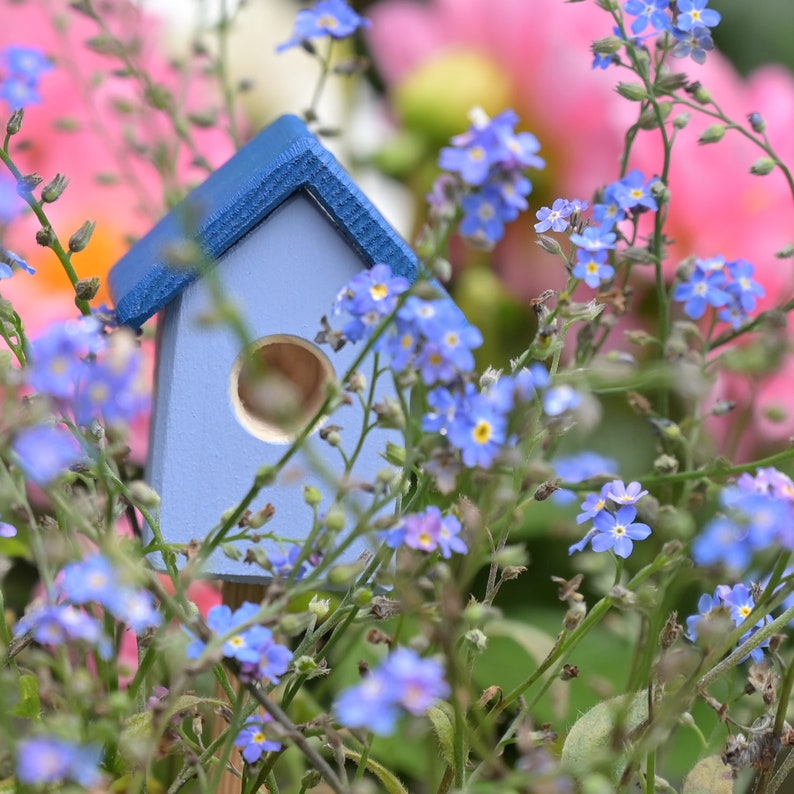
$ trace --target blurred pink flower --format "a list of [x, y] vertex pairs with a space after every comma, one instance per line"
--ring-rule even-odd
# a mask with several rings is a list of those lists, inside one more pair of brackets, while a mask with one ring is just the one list
[[[448, 59], [460, 59], [461, 54], [476, 55], [487, 66], [493, 90], [461, 73], [460, 85], [436, 84], [439, 93], [422, 106], [445, 108], [445, 93], [470, 90], [469, 104], [488, 107], [494, 93], [504, 96], [523, 118], [521, 128], [537, 134], [548, 169], [533, 178], [537, 187], [527, 219], [518, 222], [492, 256], [495, 267], [514, 294], [525, 299], [565, 284], [565, 275], [557, 261], [535, 247], [534, 211], [558, 197], [590, 198], [595, 189], [616, 179], [625, 130], [635, 120], [638, 105], [624, 100], [613, 90], [618, 80], [632, 80], [625, 70], [591, 70], [591, 41], [612, 33], [612, 17], [593, 3], [565, 3], [557, 0], [443, 0], [384, 0], [370, 11], [373, 24], [368, 36], [377, 65], [400, 110], [406, 86]], [[748, 168], [764, 152], [731, 130], [717, 145], [698, 145], [699, 134], [715, 120], [694, 113], [691, 123], [677, 135], [668, 182], [672, 197], [666, 234], [672, 239], [665, 267], [671, 278], [679, 261], [689, 256], [709, 257], [722, 253], [728, 260], [741, 257], [753, 262], [767, 292], [758, 309], [767, 309], [792, 297], [792, 261], [775, 259], [773, 253], [791, 241], [793, 199], [783, 175], [778, 170], [765, 177], [752, 176]], [[671, 60], [671, 67], [700, 82], [730, 117], [743, 124], [748, 113], [759, 112], [766, 122], [769, 139], [783, 162], [794, 165], [794, 77], [782, 68], [766, 67], [744, 80], [724, 57], [713, 51], [702, 67], [689, 60]], [[794, 372], [794, 366], [760, 384], [752, 384], [754, 427], [766, 439], [794, 433], [794, 413], [783, 423], [769, 422], [764, 409], [779, 401]], [[662, 170], [662, 150], [659, 131], [640, 131], [629, 164], [650, 176]], [[734, 377], [720, 384], [719, 392], [739, 396], [746, 386]]]

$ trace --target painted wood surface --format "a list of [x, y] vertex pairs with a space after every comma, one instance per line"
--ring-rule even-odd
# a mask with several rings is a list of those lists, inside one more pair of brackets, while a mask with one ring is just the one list
[[[201, 243], [209, 259], [214, 261], [297, 192], [307, 191], [329, 215], [340, 232], [368, 265], [387, 261], [395, 272], [414, 281], [417, 273], [417, 261], [414, 253], [389, 225], [334, 158], [296, 116], [283, 116], [264, 130], [215, 172], [180, 205], [165, 217], [114, 266], [109, 276], [109, 285], [120, 323], [137, 328], [178, 296], [196, 277], [196, 271], [171, 265], [166, 254], [168, 248], [188, 235]], [[318, 262], [317, 267], [330, 266], [328, 262]]]

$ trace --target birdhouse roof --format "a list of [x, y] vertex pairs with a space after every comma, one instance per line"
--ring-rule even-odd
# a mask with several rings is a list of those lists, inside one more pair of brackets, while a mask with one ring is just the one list
[[[381, 262], [388, 263], [394, 272], [414, 281], [417, 274], [416, 255], [383, 218], [329, 151], [325, 149], [299, 118], [288, 115], [278, 119], [259, 134], [190, 194], [129, 251], [109, 272], [109, 286], [120, 324], [138, 327], [179, 295], [198, 275], [198, 269], [175, 264], [174, 247], [187, 238], [199, 243], [209, 261], [214, 261], [298, 191], [308, 192], [331, 218], [339, 230], [369, 265]], [[278, 276], [270, 270], [263, 273], [264, 278]]]

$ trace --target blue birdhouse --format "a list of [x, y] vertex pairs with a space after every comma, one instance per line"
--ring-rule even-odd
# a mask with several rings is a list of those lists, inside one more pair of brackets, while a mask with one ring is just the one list
[[[181, 545], [204, 537], [249, 490], [258, 470], [277, 461], [297, 434], [324, 404], [327, 383], [342, 376], [360, 351], [350, 344], [335, 354], [313, 341], [340, 288], [358, 272], [379, 262], [389, 263], [394, 273], [414, 281], [419, 268], [414, 254], [355, 185], [348, 174], [297, 117], [287, 115], [274, 122], [207, 179], [133, 247], [110, 271], [109, 284], [120, 323], [137, 328], [159, 311], [156, 378], [147, 480], [161, 496], [160, 525], [167, 542]], [[304, 540], [312, 517], [303, 499], [303, 485], [313, 484], [328, 496], [333, 487], [312, 475], [318, 467], [338, 471], [340, 455], [314, 433], [275, 483], [262, 491], [261, 500], [274, 504], [276, 514], [266, 528], [287, 542]], [[262, 568], [215, 551], [203, 573], [232, 582], [263, 582], [268, 576]], [[255, 368], [277, 372], [293, 395], [294, 416], [287, 422], [268, 407], [281, 402], [276, 392], [266, 400], [253, 385]], [[250, 337], [246, 344], [227, 324], [206, 321], [218, 312], [218, 294], [238, 307]], [[384, 436], [371, 435], [359, 459], [358, 469], [367, 480], [383, 467]], [[349, 443], [356, 444], [363, 419], [360, 405], [342, 406], [331, 421], [350, 429]], [[179, 260], [178, 251], [185, 251], [186, 238], [200, 249], [212, 272]], [[350, 546], [345, 559], [355, 559], [367, 546], [364, 540]], [[265, 551], [279, 549], [274, 541], [261, 541]]]

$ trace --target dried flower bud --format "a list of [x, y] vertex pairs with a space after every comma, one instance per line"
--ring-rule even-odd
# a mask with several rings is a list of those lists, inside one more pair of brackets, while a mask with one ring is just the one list
[[12, 136], [16, 134], [20, 131], [24, 117], [24, 108], [20, 108], [13, 111], [11, 116], [8, 121], [6, 127], [6, 132], [8, 136]]
[[95, 227], [96, 221], [87, 221], [70, 237], [68, 246], [69, 250], [76, 253], [84, 250], [89, 243]]
[[56, 236], [52, 228], [48, 226], [42, 228], [37, 231], [35, 237], [38, 244], [44, 247], [51, 247], [54, 243], [56, 239]]
[[47, 203], [51, 203], [57, 200], [62, 194], [69, 183], [69, 179], [61, 174], [57, 174], [54, 178], [42, 188], [41, 195], [41, 200]]
[[75, 293], [78, 300], [91, 301], [97, 294], [101, 285], [100, 279], [97, 276], [92, 277], [80, 280], [75, 284]]
[[560, 672], [560, 676], [561, 680], [565, 681], [573, 679], [579, 677], [579, 668], [575, 665], [565, 663], [563, 667]]

